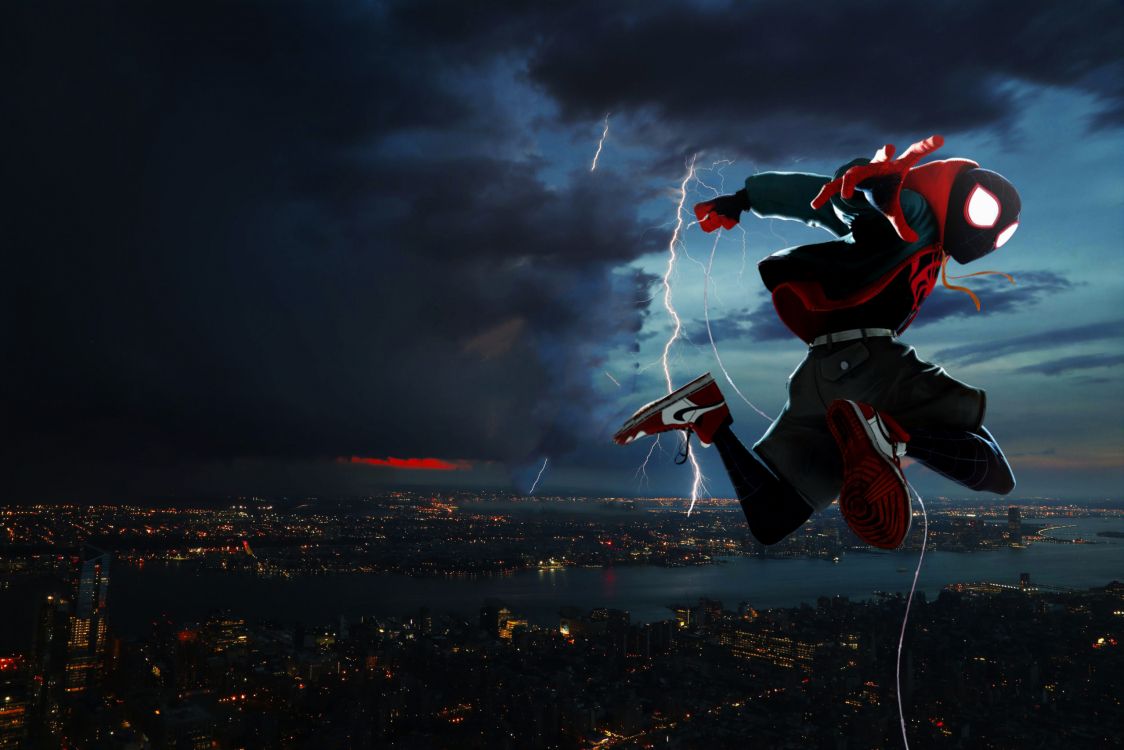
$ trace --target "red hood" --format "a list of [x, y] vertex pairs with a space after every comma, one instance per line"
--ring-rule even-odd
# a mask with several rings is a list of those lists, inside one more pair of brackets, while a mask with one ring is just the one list
[[966, 170], [979, 167], [978, 163], [967, 159], [951, 158], [927, 163], [912, 169], [905, 177], [903, 188], [917, 192], [924, 198], [933, 212], [938, 224], [940, 242], [943, 248], [945, 224], [952, 185], [959, 174]]

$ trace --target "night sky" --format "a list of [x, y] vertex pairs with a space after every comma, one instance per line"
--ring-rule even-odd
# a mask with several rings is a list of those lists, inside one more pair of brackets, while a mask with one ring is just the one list
[[[957, 273], [994, 268], [1014, 275], [966, 280], [982, 299], [982, 313], [962, 294], [937, 288], [906, 337], [921, 355], [988, 393], [988, 426], [1007, 450], [1023, 496], [1106, 497], [1124, 488], [1124, 133], [1124, 7], [1118, 2], [1003, 2], [725, 3], [209, 2], [8, 2], [0, 5], [0, 244], [3, 248], [2, 490], [5, 500], [104, 500], [237, 495], [356, 495], [397, 486], [526, 490], [548, 456], [538, 493], [686, 495], [690, 472], [672, 464], [673, 440], [637, 475], [648, 445], [613, 446], [608, 437], [635, 408], [665, 392], [658, 357], [671, 329], [660, 286], [687, 161], [696, 157], [700, 181], [688, 184], [687, 207], [767, 170], [829, 172], [852, 158], [940, 133], [947, 144], [936, 156], [967, 156], [1013, 180], [1023, 196], [1022, 227], [1004, 249]], [[721, 358], [743, 394], [770, 415], [783, 405], [785, 380], [806, 349], [777, 322], [754, 264], [775, 249], [832, 238], [796, 223], [748, 217], [717, 242], [711, 284], [703, 286], [714, 237], [689, 226], [671, 285], [686, 337], [674, 347], [671, 366], [677, 386], [717, 367], [703, 321], [708, 313]], [[727, 389], [740, 437], [752, 443], [769, 424]], [[907, 472], [921, 493], [968, 494], [917, 465]], [[700, 451], [712, 495], [731, 496], [715, 452]], [[609, 130], [595, 172], [590, 168], [607, 120]]]

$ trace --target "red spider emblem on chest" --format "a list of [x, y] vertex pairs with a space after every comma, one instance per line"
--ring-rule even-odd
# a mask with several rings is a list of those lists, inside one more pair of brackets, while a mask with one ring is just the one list
[[935, 288], [937, 279], [941, 264], [942, 254], [940, 248], [933, 248], [915, 256], [908, 271], [909, 284], [913, 299], [913, 309], [915, 314], [920, 305]]
[[907, 272], [909, 284], [913, 299], [911, 312], [904, 322], [897, 329], [898, 334], [904, 332], [917, 316], [921, 304], [934, 289], [941, 265], [943, 252], [938, 245], [932, 248], [921, 252], [912, 258]]

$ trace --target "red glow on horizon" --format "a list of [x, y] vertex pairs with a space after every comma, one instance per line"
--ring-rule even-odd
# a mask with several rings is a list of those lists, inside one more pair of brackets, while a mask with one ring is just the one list
[[401, 469], [447, 471], [472, 469], [471, 463], [464, 460], [449, 461], [437, 458], [398, 458], [392, 457], [382, 458], [351, 456], [349, 460], [342, 458], [338, 461], [354, 464], [361, 464]]

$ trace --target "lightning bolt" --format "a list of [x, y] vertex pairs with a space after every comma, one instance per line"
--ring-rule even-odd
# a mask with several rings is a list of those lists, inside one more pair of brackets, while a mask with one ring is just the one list
[[676, 214], [676, 220], [668, 248], [668, 262], [662, 282], [664, 288], [663, 303], [673, 322], [673, 331], [664, 346], [661, 361], [668, 392], [674, 391], [669, 364], [669, 355], [674, 342], [681, 336], [682, 322], [672, 302], [671, 278], [678, 258], [677, 246], [681, 243], [680, 238], [684, 222], [683, 213], [687, 192], [687, 185], [695, 176], [696, 153], [690, 160], [687, 172], [680, 185]]
[[645, 458], [637, 470], [635, 475], [639, 484], [646, 485], [648, 482], [648, 477], [646, 472], [646, 468], [652, 456], [660, 442], [660, 435], [656, 435]]
[[709, 169], [705, 170], [715, 173], [719, 178], [719, 186], [715, 187], [703, 180], [700, 176], [696, 175], [695, 180], [697, 184], [707, 189], [716, 197], [725, 193], [725, 169], [734, 163], [733, 160], [723, 159], [712, 163]]
[[549, 457], [545, 458], [542, 466], [528, 493], [529, 496], [533, 495], [547, 467], [549, 461]]
[[603, 133], [600, 138], [592, 163], [590, 171], [592, 172], [596, 170], [601, 153], [606, 139], [609, 132], [609, 118], [611, 113], [607, 113], [604, 119]]
[[[700, 179], [697, 180], [698, 184], [710, 191], [715, 198], [726, 192], [725, 183], [725, 169], [733, 164], [733, 160], [724, 160], [714, 161], [709, 170], [717, 174], [720, 181], [717, 188]], [[737, 277], [740, 286], [747, 263], [747, 232], [743, 225], [738, 223], [737, 227], [741, 233], [741, 263]]]
[[[719, 177], [719, 183], [717, 187], [702, 179], [696, 166], [697, 158], [695, 153], [687, 164], [687, 171], [680, 185], [674, 228], [668, 246], [668, 261], [663, 280], [664, 293], [663, 303], [673, 324], [671, 334], [665, 343], [660, 360], [669, 394], [674, 391], [669, 362], [670, 353], [674, 343], [682, 336], [682, 321], [672, 301], [671, 279], [677, 263], [680, 249], [685, 256], [697, 264], [705, 273], [703, 299], [704, 315], [708, 336], [715, 359], [726, 380], [742, 400], [752, 409], [766, 419], [772, 421], [771, 417], [759, 408], [744, 395], [733, 380], [721, 359], [712, 331], [709, 316], [709, 289], [714, 259], [722, 232], [715, 236], [708, 263], [704, 265], [690, 256], [681, 238], [685, 226], [684, 215], [688, 185], [693, 183], [717, 196], [725, 191], [725, 180], [724, 169], [734, 162], [727, 160], [721, 160], [713, 163], [709, 169]], [[691, 501], [688, 511], [689, 517], [706, 485], [695, 455], [687, 453], [693, 470]], [[654, 444], [637, 472], [646, 478], [646, 466], [655, 448]], [[746, 262], [746, 231], [740, 227], [742, 234], [742, 272]]]
[[747, 233], [744, 227], [739, 224], [738, 227], [742, 235], [741, 242], [741, 263], [737, 278], [739, 286], [742, 284], [744, 273], [747, 263]]
[[[693, 154], [690, 160], [686, 173], [680, 185], [675, 224], [668, 247], [668, 263], [663, 279], [664, 293], [663, 302], [673, 323], [673, 330], [663, 349], [661, 361], [667, 387], [668, 393], [675, 391], [670, 371], [669, 356], [673, 343], [681, 337], [682, 321], [672, 302], [671, 279], [678, 257], [677, 247], [682, 243], [681, 236], [684, 223], [683, 213], [686, 201], [688, 183], [695, 179], [697, 154]], [[694, 453], [688, 452], [688, 456], [693, 472], [693, 478], [691, 492], [691, 501], [686, 515], [691, 514], [699, 496], [703, 481], [701, 469]], [[688, 434], [684, 440], [690, 439]]]

